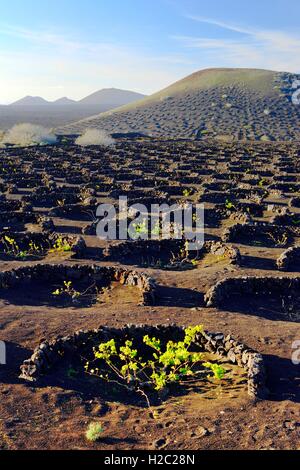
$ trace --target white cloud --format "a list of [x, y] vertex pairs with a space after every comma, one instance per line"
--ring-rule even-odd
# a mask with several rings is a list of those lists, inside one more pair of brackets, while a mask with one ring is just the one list
[[[124, 88], [143, 93], [152, 93], [168, 85], [175, 80], [194, 70], [195, 64], [176, 54], [150, 56], [138, 48], [129, 47], [125, 44], [83, 41], [47, 31], [30, 31], [25, 29], [0, 24], [0, 35], [13, 36], [22, 40], [21, 46], [10, 51], [0, 46], [0, 60], [1, 78], [0, 103], [6, 101], [8, 97], [13, 101], [18, 99], [25, 95], [40, 95], [49, 100], [54, 100], [64, 95], [74, 99], [79, 99], [101, 88], [109, 87]], [[24, 41], [28, 42], [28, 46], [24, 45]], [[60, 88], [56, 88], [58, 80]]]
[[211, 25], [232, 32], [223, 39], [219, 37], [196, 37], [179, 34], [171, 38], [176, 40], [177, 49], [170, 53], [166, 52], [155, 55], [144, 51], [141, 46], [130, 46], [124, 43], [94, 42], [83, 40], [75, 35], [42, 30], [30, 30], [20, 27], [0, 24], [0, 37], [14, 37], [15, 41], [0, 41], [0, 64], [1, 76], [0, 103], [14, 101], [25, 95], [38, 95], [52, 101], [65, 95], [77, 100], [99, 89], [108, 87], [125, 88], [144, 93], [152, 93], [197, 70], [208, 67], [252, 67], [300, 72], [300, 36], [280, 31], [273, 31], [238, 25], [199, 16], [188, 16], [191, 20]]
[[234, 33], [238, 33], [238, 37], [234, 35], [233, 39], [214, 39], [202, 37], [176, 36], [174, 38], [187, 48], [201, 50], [201, 53], [209, 54], [211, 59], [219, 61], [218, 66], [253, 67], [271, 69], [281, 71], [300, 72], [300, 36], [294, 35], [283, 31], [271, 30], [266, 30], [233, 24], [213, 19], [197, 16], [187, 15], [187, 18], [202, 23], [213, 25]]
[[249, 28], [237, 25], [235, 25], [225, 22], [200, 16], [190, 15], [186, 15], [186, 18], [193, 20], [198, 22], [205, 23], [221, 27], [221, 28], [240, 33], [250, 34], [254, 31], [250, 29]]

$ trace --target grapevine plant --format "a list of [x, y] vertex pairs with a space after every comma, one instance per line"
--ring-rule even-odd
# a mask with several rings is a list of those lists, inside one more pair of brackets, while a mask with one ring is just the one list
[[203, 333], [203, 327], [199, 325], [194, 327], [189, 327], [184, 330], [185, 335], [183, 341], [176, 342], [169, 340], [164, 348], [160, 339], [147, 335], [143, 336], [143, 342], [149, 349], [150, 354], [141, 354], [133, 346], [133, 341], [129, 339], [125, 341], [125, 345], [117, 346], [116, 341], [112, 339], [93, 348], [93, 359], [85, 363], [85, 371], [89, 374], [110, 382], [124, 386], [129, 390], [141, 393], [146, 399], [150, 408], [150, 402], [145, 390], [160, 392], [174, 383], [192, 382], [210, 370], [216, 379], [223, 379], [225, 372], [222, 366], [216, 363], [204, 362], [202, 352], [190, 351], [197, 335]]
[[60, 237], [58, 237], [54, 243], [52, 248], [48, 251], [51, 253], [61, 253], [73, 251], [70, 243], [66, 240]]
[[[4, 254], [19, 259], [25, 259], [31, 256], [38, 257], [44, 256], [48, 248], [31, 240], [27, 244], [27, 249], [21, 249], [15, 238], [5, 235], [0, 239], [0, 243], [4, 246]], [[49, 246], [48, 251], [50, 253], [54, 253], [59, 254], [72, 251], [72, 247], [70, 243], [66, 240], [59, 236], [51, 246], [51, 242], [48, 242]]]
[[76, 305], [84, 301], [89, 303], [96, 301], [99, 295], [99, 290], [95, 284], [93, 284], [83, 291], [79, 291], [74, 288], [72, 281], [68, 280], [64, 280], [62, 286], [55, 289], [51, 294], [59, 300]]
[[17, 242], [14, 238], [4, 234], [0, 241], [4, 246], [4, 253], [15, 258], [20, 259], [24, 259], [30, 256], [40, 256], [43, 254], [44, 250], [42, 246], [38, 245], [32, 241], [29, 242], [27, 250], [22, 250], [19, 246]]

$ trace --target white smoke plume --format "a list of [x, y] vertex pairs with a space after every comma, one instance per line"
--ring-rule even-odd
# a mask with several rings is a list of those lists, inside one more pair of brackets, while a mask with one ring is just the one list
[[43, 145], [52, 144], [56, 143], [57, 139], [55, 135], [48, 129], [41, 126], [28, 123], [18, 124], [14, 126], [4, 134], [4, 136], [0, 144], [5, 144], [21, 146]]
[[76, 139], [75, 143], [80, 146], [84, 146], [99, 145], [107, 147], [114, 145], [115, 141], [114, 140], [106, 131], [93, 128], [89, 129], [87, 129], [81, 136]]

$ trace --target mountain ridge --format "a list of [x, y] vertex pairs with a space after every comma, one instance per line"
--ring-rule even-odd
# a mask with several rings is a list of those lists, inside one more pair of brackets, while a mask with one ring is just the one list
[[74, 105], [78, 106], [85, 105], [112, 105], [121, 106], [123, 105], [145, 97], [146, 95], [128, 90], [113, 88], [105, 88], [92, 93], [79, 100], [73, 100], [67, 97], [62, 97], [53, 101], [49, 101], [39, 96], [32, 96], [28, 95], [6, 106], [45, 106]]

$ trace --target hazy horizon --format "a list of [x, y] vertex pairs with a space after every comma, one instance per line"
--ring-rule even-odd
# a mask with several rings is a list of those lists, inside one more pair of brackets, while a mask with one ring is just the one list
[[71, 99], [78, 100], [94, 91], [104, 88], [119, 88], [145, 94], [151, 94], [200, 69], [215, 67], [238, 67], [263, 68], [277, 71], [300, 72], [300, 38], [298, 25], [300, 13], [300, 4], [295, 0], [263, 1], [253, 0], [250, 5], [241, 4], [236, 0], [206, 2], [191, 0], [154, 0], [151, 5], [147, 2], [113, 0], [110, 4], [88, 0], [83, 4], [77, 4], [75, 9], [71, 0], [59, 1], [53, 0], [51, 7], [33, 0], [27, 0], [25, 9], [22, 0], [13, 0], [1, 6], [0, 35], [1, 44], [0, 51], [1, 83], [0, 104], [9, 104], [25, 96], [40, 96], [49, 101], [53, 101], [65, 96]]
[[21, 96], [16, 100], [8, 102], [0, 102], [0, 106], [5, 106], [10, 105], [16, 103], [16, 102], [28, 97], [35, 98], [43, 98], [44, 100], [49, 102], [49, 104], [53, 104], [56, 101], [60, 99], [67, 98], [71, 100], [73, 100], [77, 103], [78, 103], [82, 100], [92, 95], [101, 91], [110, 90], [114, 90], [126, 92], [138, 93], [140, 93], [134, 90], [129, 90], [119, 89], [114, 87], [110, 87], [108, 88], [103, 88], [96, 90], [92, 91], [87, 95], [83, 96], [78, 99], [73, 98], [70, 96], [60, 96], [59, 98], [48, 100], [43, 96], [35, 95], [25, 95]]

